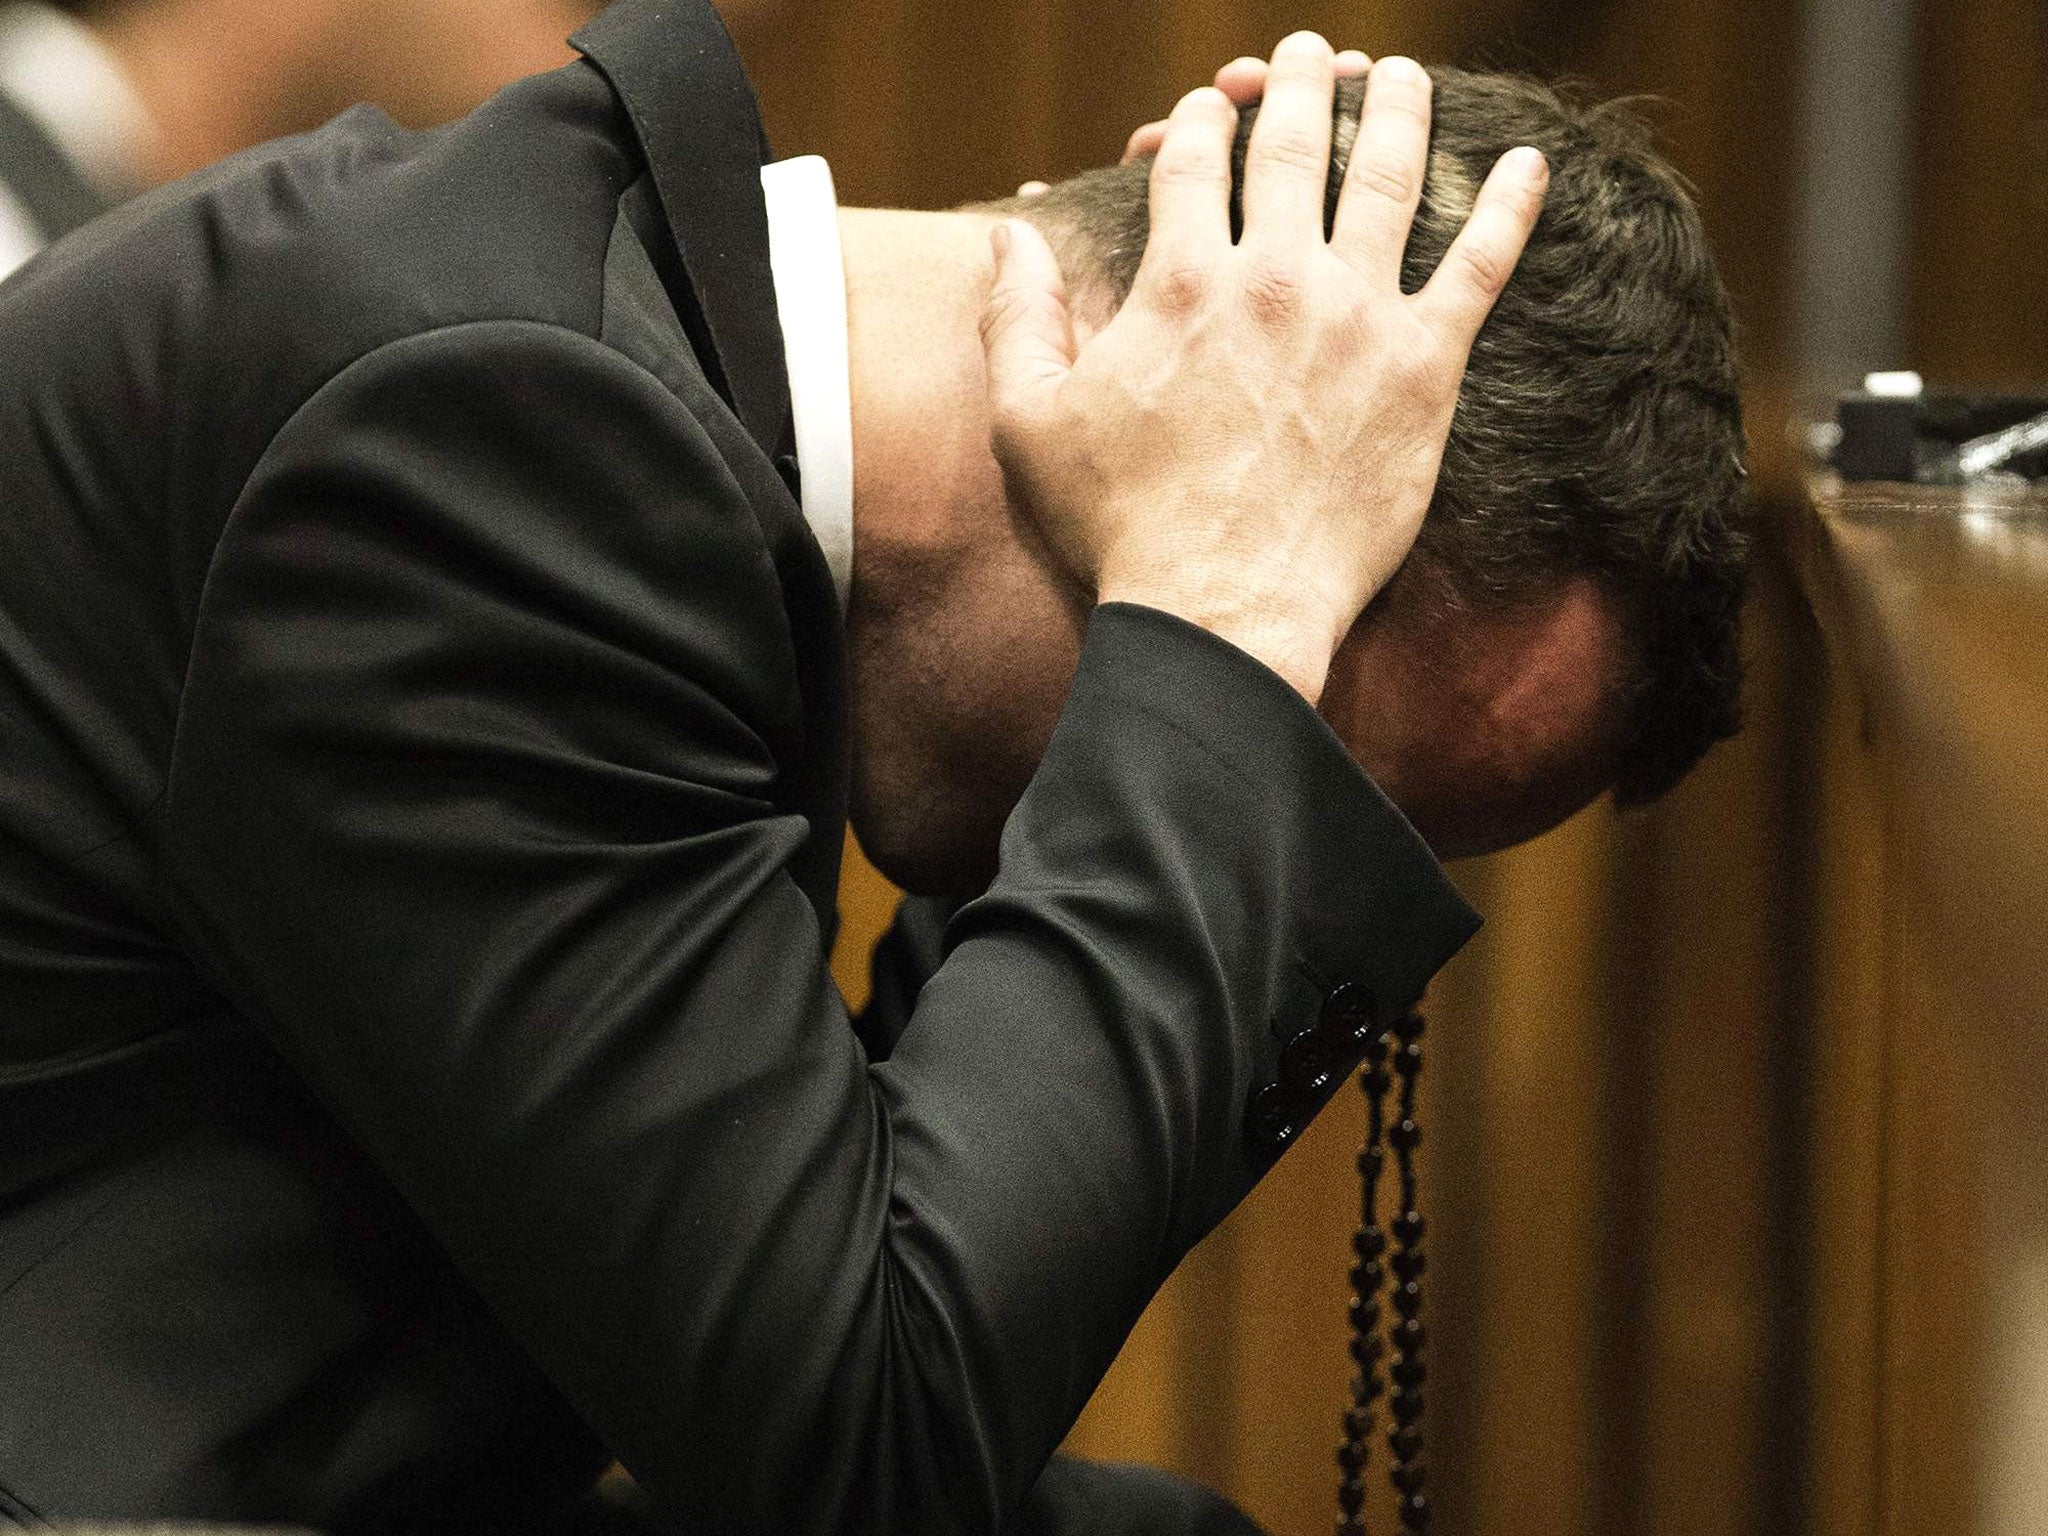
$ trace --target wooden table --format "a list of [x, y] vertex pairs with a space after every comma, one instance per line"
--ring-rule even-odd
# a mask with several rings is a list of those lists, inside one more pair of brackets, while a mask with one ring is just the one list
[[1815, 479], [1790, 539], [1802, 586], [1822, 636], [1827, 670], [1815, 726], [1816, 910], [1806, 916], [1818, 954], [1813, 1285], [1816, 1509], [1856, 1505], [1817, 1527], [1895, 1536], [2033, 1536], [2048, 1529], [2048, 494], [1843, 483]]

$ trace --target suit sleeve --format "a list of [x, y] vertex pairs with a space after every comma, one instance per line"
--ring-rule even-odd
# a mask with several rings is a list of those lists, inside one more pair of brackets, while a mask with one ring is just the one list
[[510, 321], [434, 333], [375, 352], [327, 385], [278, 436], [232, 514], [202, 602], [163, 817], [166, 858], [201, 955], [406, 1195], [493, 1309], [648, 1489], [679, 1518], [729, 1532], [989, 1531], [1022, 1499], [1159, 1282], [1247, 1191], [1342, 1074], [1309, 1072], [1299, 1051], [1335, 988], [1386, 1013], [1407, 1004], [1476, 924], [1424, 848], [1297, 695], [1245, 654], [1160, 612], [1112, 605], [1096, 613], [1051, 750], [1005, 830], [998, 878], [947, 929], [946, 955], [884, 1063], [867, 1060], [829, 977], [813, 912], [784, 868], [809, 828], [781, 799], [778, 765], [803, 750], [786, 619], [760, 531], [697, 423], [653, 378], [575, 333]]

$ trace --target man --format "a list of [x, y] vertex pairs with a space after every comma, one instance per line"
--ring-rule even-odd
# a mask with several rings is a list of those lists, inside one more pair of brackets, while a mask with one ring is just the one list
[[[610, 1452], [684, 1528], [792, 1531], [1062, 1528], [1119, 1500], [1132, 1530], [1222, 1517], [1070, 1464], [1032, 1484], [1156, 1284], [1254, 1182], [1476, 922], [1353, 754], [1489, 842], [1559, 817], [1613, 776], [1636, 669], [1630, 614], [1590, 579], [1497, 609], [1415, 599], [1447, 665], [1361, 613], [1401, 565], [1429, 503], [1465, 352], [1537, 215], [1541, 159], [1509, 155], [1419, 293], [1397, 282], [1426, 152], [1428, 80], [1402, 60], [1375, 69], [1327, 244], [1322, 237], [1334, 61], [1319, 38], [1283, 43], [1246, 156], [1240, 242], [1230, 236], [1232, 107], [1214, 90], [1181, 104], [1151, 169], [1150, 251], [1116, 317], [1077, 285], [1071, 312], [1036, 226], [987, 216], [842, 213], [760, 166], [751, 96], [710, 11], [674, 0], [627, 0], [578, 37], [588, 62], [519, 85], [453, 129], [415, 137], [362, 113], [123, 209], [46, 254], [0, 292], [0, 343], [35, 364], [0, 386], [0, 720], [0, 1190], [0, 1486], [17, 1516], [236, 1516], [350, 1529], [546, 1530]], [[849, 791], [862, 837], [913, 887], [970, 894], [913, 1009], [849, 1025], [823, 966]]]
[[583, 0], [438, 0], [400, 5], [378, 0], [10, 0], [0, 7], [0, 278], [44, 245], [145, 187], [175, 179], [244, 147], [313, 126], [357, 100], [378, 103], [412, 125], [439, 122], [463, 113], [508, 81], [562, 61], [561, 36], [596, 8]]

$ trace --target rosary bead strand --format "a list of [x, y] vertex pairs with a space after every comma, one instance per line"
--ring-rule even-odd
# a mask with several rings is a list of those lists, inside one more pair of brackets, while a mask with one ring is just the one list
[[1392, 1458], [1389, 1476], [1396, 1493], [1400, 1523], [1409, 1536], [1418, 1536], [1428, 1528], [1431, 1509], [1425, 1490], [1426, 1470], [1422, 1462], [1426, 1327], [1421, 1315], [1424, 1219], [1419, 1211], [1415, 1155], [1422, 1139], [1416, 1116], [1416, 1086], [1421, 1067], [1421, 1036], [1425, 1025], [1419, 1014], [1410, 1013], [1396, 1024], [1393, 1069], [1399, 1080], [1398, 1117], [1386, 1134], [1396, 1156], [1400, 1193], [1400, 1211], [1393, 1224], [1394, 1246], [1391, 1262], [1395, 1280], [1391, 1301], [1394, 1309], [1391, 1412], [1396, 1425], [1388, 1440]]
[[1337, 1536], [1366, 1536], [1363, 1514], [1366, 1468], [1376, 1420], [1376, 1404], [1383, 1390], [1378, 1367], [1383, 1352], [1378, 1299], [1389, 1241], [1377, 1217], [1379, 1178], [1384, 1166], [1384, 1104], [1389, 1081], [1385, 1064], [1390, 1037], [1382, 1032], [1368, 1042], [1358, 1082], [1367, 1102], [1368, 1131], [1357, 1161], [1361, 1189], [1360, 1224], [1353, 1240], [1354, 1260], [1350, 1275], [1353, 1294], [1348, 1311], [1352, 1332], [1350, 1351], [1355, 1370], [1351, 1390], [1352, 1400], [1343, 1420], [1344, 1436], [1337, 1453], [1339, 1471]]

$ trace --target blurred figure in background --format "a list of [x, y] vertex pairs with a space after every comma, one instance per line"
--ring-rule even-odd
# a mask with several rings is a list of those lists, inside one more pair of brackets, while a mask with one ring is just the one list
[[189, 173], [251, 144], [315, 126], [357, 102], [373, 102], [410, 127], [425, 126], [464, 114], [510, 80], [567, 62], [566, 36], [599, 8], [595, 0], [60, 0], [8, 0], [0, 6], [0, 278], [51, 241], [133, 193]]

